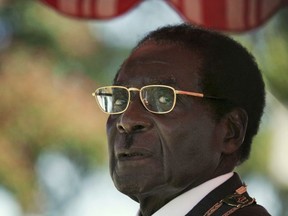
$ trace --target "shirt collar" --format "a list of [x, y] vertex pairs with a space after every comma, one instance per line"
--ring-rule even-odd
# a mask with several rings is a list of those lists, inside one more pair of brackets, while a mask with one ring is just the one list
[[180, 216], [184, 216], [202, 200], [206, 195], [233, 176], [233, 172], [231, 172], [226, 174], [222, 175], [203, 183], [200, 185], [180, 195], [174, 199], [169, 202], [152, 215], [153, 216], [173, 216], [177, 215]]

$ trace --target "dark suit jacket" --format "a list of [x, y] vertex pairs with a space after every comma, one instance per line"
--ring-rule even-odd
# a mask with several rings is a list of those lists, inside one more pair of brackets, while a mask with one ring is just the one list
[[[213, 206], [218, 202], [223, 199], [227, 196], [233, 194], [237, 189], [243, 185], [238, 175], [239, 174], [234, 173], [234, 175], [228, 180], [222, 184], [212, 191], [199, 202], [186, 216], [202, 216]], [[250, 205], [239, 209], [230, 215], [232, 216], [271, 216], [266, 210], [265, 208], [255, 203], [254, 203]], [[221, 208], [211, 215], [214, 216], [221, 216], [231, 208], [227, 204], [223, 204]]]

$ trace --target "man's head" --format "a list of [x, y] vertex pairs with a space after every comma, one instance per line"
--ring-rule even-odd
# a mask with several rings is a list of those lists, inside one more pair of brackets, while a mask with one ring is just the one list
[[149, 41], [153, 41], [160, 45], [161, 43], [166, 44], [170, 43], [181, 46], [188, 49], [202, 57], [202, 67], [201, 84], [203, 92], [208, 95], [212, 95], [226, 99], [224, 103], [220, 101], [210, 100], [211, 104], [215, 110], [216, 116], [218, 119], [235, 107], [241, 107], [247, 112], [249, 119], [245, 138], [241, 147], [241, 151], [239, 163], [244, 162], [249, 156], [252, 140], [254, 136], [258, 131], [260, 122], [265, 104], [265, 93], [264, 84], [261, 73], [252, 55], [242, 46], [230, 38], [221, 34], [203, 29], [196, 28], [190, 25], [183, 24], [178, 26], [167, 26], [152, 32], [140, 41], [134, 50], [142, 46]]
[[[232, 171], [235, 166], [247, 158], [252, 138], [257, 131], [264, 104], [264, 85], [259, 71], [253, 59], [244, 48], [225, 36], [212, 32], [192, 27], [188, 25], [180, 25], [162, 28], [151, 33], [142, 40], [123, 64], [115, 77], [114, 85], [130, 88], [130, 101], [126, 110], [119, 114], [110, 115], [107, 124], [107, 129], [110, 159], [110, 172], [117, 189], [143, 204], [149, 199], [155, 206], [149, 207], [152, 212], [183, 192], [219, 175]], [[164, 114], [152, 113], [143, 106], [147, 103], [168, 103], [170, 99], [167, 95], [157, 90], [157, 98], [153, 96], [153, 100], [146, 100], [152, 93], [147, 91], [143, 93], [141, 102], [139, 95], [139, 91], [144, 85], [160, 85], [172, 86], [174, 89], [205, 94], [203, 98], [180, 94], [176, 94], [176, 103], [174, 108], [171, 112]], [[127, 94], [112, 102], [117, 106], [128, 100]]]

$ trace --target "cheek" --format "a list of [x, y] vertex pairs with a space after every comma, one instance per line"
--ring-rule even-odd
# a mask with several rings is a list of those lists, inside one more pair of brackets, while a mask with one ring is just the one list
[[109, 118], [107, 122], [107, 134], [108, 140], [109, 158], [110, 174], [112, 178], [114, 183], [118, 190], [126, 194], [132, 194], [142, 192], [148, 192], [153, 189], [160, 187], [166, 183], [163, 165], [162, 158], [161, 146], [158, 134], [156, 132], [155, 128], [145, 132], [141, 133], [134, 133], [133, 138], [132, 147], [146, 148], [153, 153], [153, 157], [142, 162], [136, 163], [134, 168], [134, 166], [130, 164], [135, 162], [131, 161], [128, 165], [122, 162], [119, 162], [115, 157], [115, 153], [119, 147], [123, 146], [125, 139], [125, 134], [119, 133], [116, 127], [117, 120]]
[[116, 124], [117, 120], [114, 118], [110, 116], [107, 121], [106, 126], [106, 130], [108, 145], [109, 160], [110, 172], [112, 174], [114, 168], [112, 167], [115, 167], [115, 160], [114, 147], [114, 143], [116, 139], [117, 131]]
[[[196, 183], [202, 181], [199, 179], [204, 179], [206, 175], [216, 169], [220, 156], [218, 149], [217, 142], [215, 142], [216, 131], [214, 122], [207, 123], [205, 119], [200, 119], [193, 118], [195, 123], [186, 116], [173, 121], [173, 124], [169, 123], [157, 126], [162, 133], [161, 136], [163, 140], [163, 159], [166, 173], [174, 182], [173, 184], [181, 185], [192, 182]], [[200, 123], [202, 122], [206, 122], [205, 124]]]

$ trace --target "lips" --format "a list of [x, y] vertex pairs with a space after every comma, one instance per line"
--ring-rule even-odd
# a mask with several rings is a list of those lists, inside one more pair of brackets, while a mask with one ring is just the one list
[[141, 160], [152, 156], [151, 152], [147, 150], [141, 149], [137, 149], [139, 150], [126, 150], [120, 151], [116, 154], [119, 161], [136, 160]]

